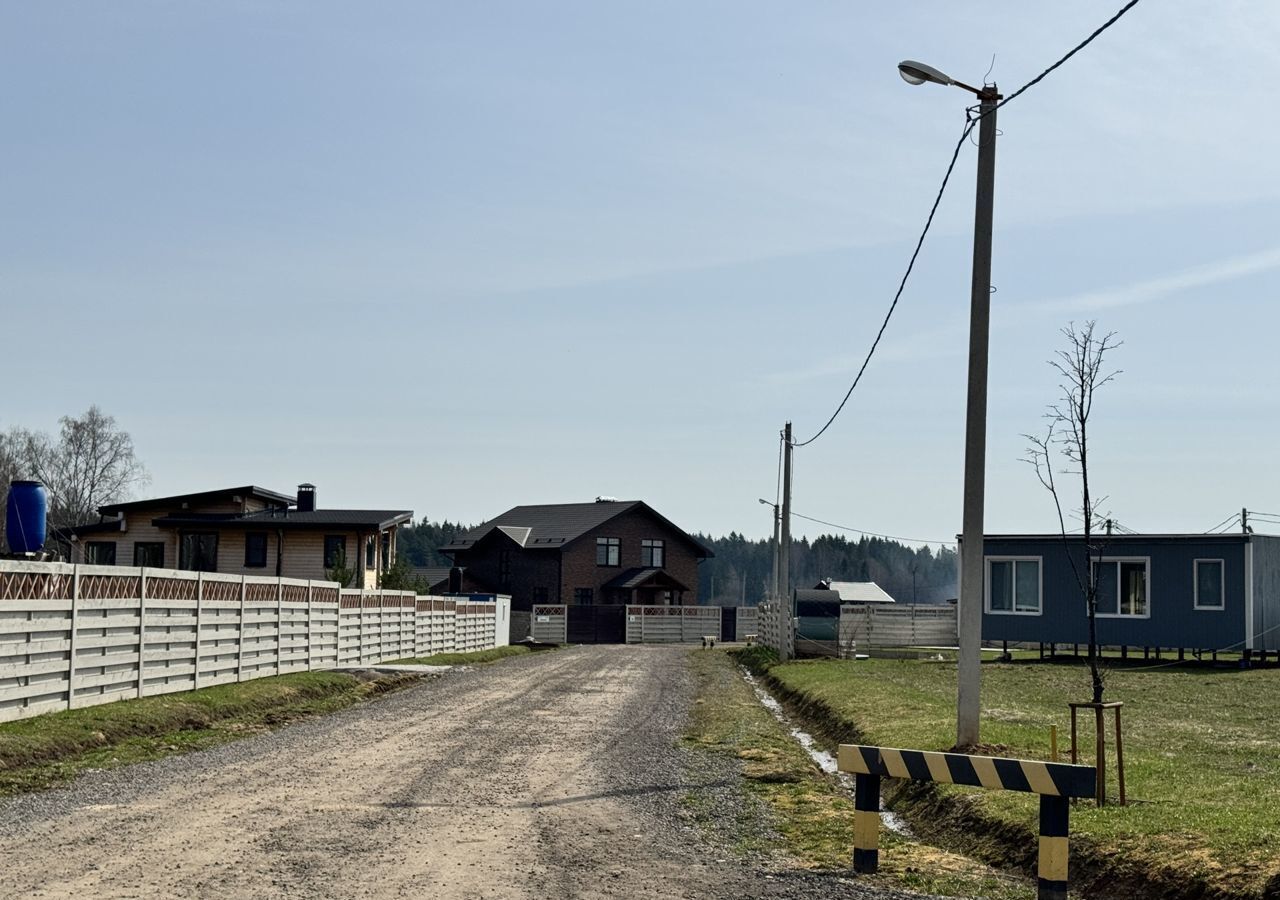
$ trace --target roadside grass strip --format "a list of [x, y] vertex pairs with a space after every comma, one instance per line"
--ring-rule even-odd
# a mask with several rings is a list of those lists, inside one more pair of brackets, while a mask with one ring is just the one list
[[[689, 661], [698, 683], [698, 694], [684, 736], [685, 745], [709, 752], [729, 755], [739, 760], [748, 796], [763, 804], [771, 829], [740, 827], [736, 849], [744, 853], [780, 852], [787, 863], [814, 870], [849, 873], [854, 839], [854, 800], [831, 775], [824, 774], [784, 727], [762, 706], [728, 654], [723, 651], [693, 651]], [[969, 897], [979, 896], [1001, 900], [1034, 897], [1034, 883], [1027, 878], [1007, 875], [963, 856], [888, 832], [881, 836], [879, 873], [866, 879], [945, 896]], [[684, 801], [696, 819], [702, 810], [695, 794]], [[709, 831], [725, 831], [714, 823], [706, 822]]]
[[386, 663], [381, 665], [476, 665], [496, 662], [509, 658], [534, 652], [530, 647], [522, 645], [509, 645], [484, 650], [467, 652], [446, 652], [418, 658], [407, 658]]
[[[1090, 801], [1079, 801], [1071, 813], [1071, 881], [1092, 896], [1258, 898], [1280, 896], [1280, 671], [1111, 662], [1107, 673], [1107, 698], [1125, 702], [1124, 756], [1129, 805], [1098, 808]], [[738, 657], [765, 675], [770, 687], [828, 741], [948, 751], [955, 740], [955, 663], [929, 660], [809, 660], [771, 666], [767, 651]], [[1061, 761], [1069, 761], [1069, 701], [1088, 697], [1088, 674], [1082, 661], [1063, 660], [1052, 662], [983, 663], [982, 754], [1048, 760], [1051, 724], [1058, 726]], [[975, 792], [944, 784], [901, 784], [889, 804], [926, 838], [997, 864], [1029, 870], [1037, 827], [1037, 798], [1012, 791]], [[1091, 722], [1081, 727], [1082, 763], [1093, 765]], [[1114, 746], [1109, 743], [1108, 776], [1114, 786]]]
[[128, 700], [34, 717], [0, 725], [0, 797], [54, 787], [87, 770], [111, 768], [215, 746], [263, 732], [298, 720], [332, 712], [417, 680], [415, 676], [390, 676], [366, 679], [340, 673], [310, 672], [257, 679], [241, 683], [215, 686], [183, 693]]

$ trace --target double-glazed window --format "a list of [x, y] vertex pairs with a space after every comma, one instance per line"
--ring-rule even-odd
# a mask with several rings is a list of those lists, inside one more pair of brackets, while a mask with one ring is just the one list
[[134, 544], [133, 563], [134, 567], [164, 567], [164, 542], [145, 542], [141, 541]]
[[602, 537], [597, 539], [597, 565], [616, 567], [620, 565], [620, 538]]
[[179, 567], [184, 570], [193, 571], [217, 571], [218, 534], [214, 532], [183, 532], [180, 539]]
[[85, 552], [85, 559], [88, 564], [114, 566], [116, 562], [116, 541], [91, 541], [86, 543]]
[[1224, 561], [1220, 559], [1196, 559], [1194, 563], [1194, 581], [1195, 587], [1194, 608], [1204, 610], [1221, 610], [1225, 608], [1224, 571]]
[[659, 568], [664, 567], [665, 548], [663, 540], [643, 539], [641, 543], [641, 566]]
[[248, 532], [245, 537], [245, 549], [244, 568], [265, 568], [267, 563], [267, 532]]
[[323, 564], [326, 569], [336, 568], [339, 564], [346, 566], [346, 539], [344, 535], [326, 535], [324, 539]]
[[1107, 559], [1094, 563], [1097, 580], [1097, 615], [1108, 617], [1149, 617], [1149, 559], [1143, 558], [1127, 559]]
[[574, 601], [575, 605], [592, 605], [594, 602], [594, 588], [574, 588]]
[[987, 609], [988, 613], [1037, 615], [1041, 613], [1041, 560], [1037, 558], [987, 558]]

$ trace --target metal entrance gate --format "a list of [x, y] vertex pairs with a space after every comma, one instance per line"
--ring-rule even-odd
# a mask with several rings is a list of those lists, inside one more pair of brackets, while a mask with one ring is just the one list
[[567, 642], [572, 643], [626, 643], [626, 607], [621, 605], [601, 605], [581, 606], [575, 605], [567, 608]]

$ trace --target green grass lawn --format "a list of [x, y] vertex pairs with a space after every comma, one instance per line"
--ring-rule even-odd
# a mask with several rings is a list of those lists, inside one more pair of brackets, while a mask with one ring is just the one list
[[[698, 693], [684, 737], [685, 744], [710, 752], [728, 754], [740, 761], [747, 792], [767, 807], [770, 826], [780, 840], [778, 848], [795, 865], [820, 870], [849, 870], [853, 835], [853, 804], [851, 796], [820, 770], [801, 747], [763, 706], [724, 652], [692, 651], [690, 664], [698, 680]], [[981, 896], [990, 900], [1024, 900], [1034, 895], [1034, 887], [1026, 878], [1013, 878], [959, 855], [884, 832], [879, 881], [929, 893], [961, 897]], [[738, 849], [748, 852], [767, 852], [776, 849], [768, 834], [751, 825], [747, 810], [739, 827]], [[701, 812], [695, 795], [685, 799], [696, 819]]]
[[[1123, 859], [1164, 869], [1245, 896], [1259, 896], [1267, 880], [1280, 874], [1280, 670], [1240, 670], [1167, 666], [1154, 669], [1140, 661], [1109, 666], [1107, 699], [1124, 701], [1125, 770], [1129, 805], [1098, 808], [1084, 801], [1072, 810], [1072, 831], [1090, 839], [1099, 853], [1120, 853]], [[828, 660], [800, 661], [772, 667], [768, 674], [786, 692], [812, 704], [837, 726], [853, 729], [867, 743], [918, 749], [949, 749], [955, 740], [955, 663], [923, 660], [869, 660], [852, 662]], [[1000, 755], [1048, 759], [1050, 725], [1057, 725], [1063, 755], [1069, 745], [1069, 700], [1088, 699], [1088, 676], [1083, 661], [984, 663], [982, 741]], [[970, 794], [985, 813], [1035, 832], [1037, 801], [1032, 795], [946, 787], [942, 795]], [[1081, 722], [1082, 762], [1092, 763], [1093, 724]], [[1115, 797], [1113, 745], [1109, 743], [1110, 799]]]

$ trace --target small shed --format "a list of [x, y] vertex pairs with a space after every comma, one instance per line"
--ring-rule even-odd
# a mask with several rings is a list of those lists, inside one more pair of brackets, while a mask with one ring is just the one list
[[838, 582], [827, 579], [819, 582], [813, 589], [796, 591], [797, 637], [816, 641], [835, 641], [837, 637], [841, 605], [850, 603], [861, 604], [893, 604], [895, 600], [874, 582]]

